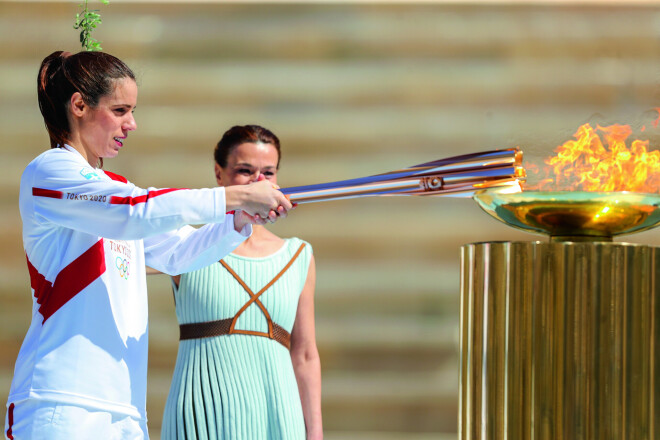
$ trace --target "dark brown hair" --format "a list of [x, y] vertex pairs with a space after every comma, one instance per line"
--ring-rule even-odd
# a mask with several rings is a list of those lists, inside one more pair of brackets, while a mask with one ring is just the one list
[[136, 79], [131, 69], [123, 62], [117, 58], [107, 53], [85, 51], [74, 54], [62, 51], [55, 51], [42, 61], [37, 80], [37, 90], [39, 106], [50, 138], [51, 148], [62, 147], [68, 140], [71, 134], [68, 118], [68, 109], [71, 96], [76, 92], [80, 93], [85, 103], [91, 107], [96, 107], [101, 97], [111, 94], [116, 80], [124, 78]]
[[221, 139], [218, 143], [214, 151], [214, 157], [217, 164], [224, 168], [227, 166], [227, 159], [233, 148], [245, 143], [257, 143], [272, 144], [277, 151], [278, 157], [277, 167], [279, 168], [279, 164], [281, 156], [280, 146], [280, 142], [277, 136], [269, 130], [258, 125], [247, 125], [243, 126], [234, 126], [225, 132]]

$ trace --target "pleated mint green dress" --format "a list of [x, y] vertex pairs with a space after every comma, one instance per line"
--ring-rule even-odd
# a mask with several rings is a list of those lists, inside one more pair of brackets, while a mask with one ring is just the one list
[[[281, 343], [263, 336], [232, 334], [205, 338], [181, 340], [172, 382], [163, 417], [162, 439], [213, 440], [305, 440], [306, 434], [300, 398], [289, 350]], [[250, 299], [250, 295], [219, 262], [203, 269], [182, 275], [175, 293], [176, 311], [179, 324], [197, 323], [233, 318]], [[306, 244], [289, 269], [259, 297], [274, 323], [291, 333], [294, 323], [299, 297], [305, 283], [312, 252], [311, 245]], [[255, 294], [268, 284], [288, 263], [304, 242], [297, 238], [291, 238], [275, 253], [267, 257], [253, 258], [231, 254], [222, 259], [245, 283]], [[248, 306], [236, 321], [236, 329], [268, 333], [268, 327], [265, 315], [256, 302]]]

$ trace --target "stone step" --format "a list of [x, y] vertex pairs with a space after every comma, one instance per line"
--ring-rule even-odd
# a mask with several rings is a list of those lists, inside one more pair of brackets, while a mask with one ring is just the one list
[[[517, 55], [544, 56], [574, 56], [605, 49], [620, 55], [652, 52], [653, 48], [640, 29], [653, 29], [657, 11], [652, 5], [612, 5], [609, 1], [591, 8], [567, 5], [548, 8], [544, 5], [494, 6], [446, 4], [352, 5], [253, 5], [186, 3], [160, 4], [156, 15], [151, 5], [118, 2], [100, 8], [104, 21], [94, 35], [104, 43], [105, 50], [143, 55], [158, 47], [157, 55], [184, 60], [205, 57], [245, 58], [250, 57], [272, 58], [331, 57], [343, 59], [357, 57], [408, 56], [415, 53], [436, 57], [479, 58], [506, 55], [508, 46], [516, 45]], [[5, 56], [25, 56], [20, 46], [35, 47], [45, 38], [63, 34], [57, 30], [70, 28], [77, 9], [75, 5], [20, 3], [11, 3], [1, 5], [0, 38], [8, 39], [19, 33], [25, 37], [4, 49]], [[76, 32], [71, 30], [62, 41], [77, 46]]]
[[[305, 165], [307, 173], [317, 175], [313, 183], [363, 176], [364, 172], [351, 172], [377, 160], [374, 155], [384, 155], [384, 164], [376, 167], [373, 174], [411, 166], [417, 163], [478, 151], [519, 147], [526, 153], [526, 159], [539, 161], [551, 155], [555, 147], [571, 139], [579, 126], [587, 122], [605, 125], [619, 123], [631, 125], [637, 129], [643, 125], [650, 125], [657, 114], [649, 97], [648, 103], [641, 103], [638, 115], [618, 115], [613, 109], [606, 119], [593, 112], [594, 106], [589, 103], [563, 108], [549, 105], [540, 110], [522, 106], [498, 107], [495, 114], [481, 107], [463, 104], [459, 106], [391, 106], [319, 108], [286, 108], [245, 105], [239, 108], [213, 104], [185, 107], [144, 105], [137, 116], [139, 130], [129, 136], [125, 152], [106, 164], [112, 169], [130, 176], [146, 171], [145, 163], [152, 163], [150, 173], [178, 174], [182, 178], [194, 175], [189, 173], [199, 170], [212, 183], [212, 151], [222, 132], [234, 124], [257, 123], [272, 128], [283, 142], [284, 155], [282, 172], [286, 174], [297, 164]], [[0, 128], [6, 135], [7, 143], [25, 146], [17, 160], [25, 164], [49, 146], [41, 115], [33, 102], [2, 108], [5, 115], [0, 121]], [[656, 130], [643, 135], [656, 146], [660, 138]], [[402, 153], [414, 147], [414, 156], [406, 158]], [[321, 175], [317, 164], [328, 162]], [[653, 89], [639, 91], [653, 96]], [[383, 166], [393, 162], [393, 168]]]
[[[349, 64], [322, 60], [310, 62], [262, 61], [221, 62], [200, 60], [184, 65], [179, 62], [147, 59], [126, 60], [140, 72], [140, 107], [145, 104], [156, 107], [192, 107], [214, 103], [220, 107], [243, 108], [246, 103], [267, 108], [275, 106], [284, 111], [342, 107], [368, 108], [395, 103], [399, 106], [490, 106], [504, 103], [522, 106], [533, 105], [539, 100], [555, 102], [560, 98], [563, 104], [605, 106], [618, 96], [621, 87], [633, 81], [640, 90], [653, 90], [656, 64], [651, 56], [630, 61], [636, 69], [626, 69], [607, 58], [568, 60], [558, 63], [552, 59], [530, 59], [519, 63], [513, 73], [510, 66], [494, 61], [483, 61], [478, 65], [457, 63], [450, 60], [407, 60], [404, 64], [396, 60], [361, 61]], [[34, 84], [39, 61], [0, 60], [0, 74], [7, 79], [0, 87], [5, 105], [16, 105], [35, 95]], [[186, 84], [185, 89], [171, 84]], [[264, 70], [270, 73], [266, 78], [263, 74]]]
[[458, 416], [458, 377], [457, 370], [453, 365], [445, 371], [431, 374], [388, 375], [372, 371], [361, 374], [351, 373], [351, 377], [324, 377], [323, 391], [324, 425], [331, 429], [362, 430], [378, 430], [398, 432], [455, 432]]

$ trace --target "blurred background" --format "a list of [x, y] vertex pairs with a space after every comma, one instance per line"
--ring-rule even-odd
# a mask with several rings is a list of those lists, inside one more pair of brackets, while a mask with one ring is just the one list
[[[527, 161], [539, 161], [569, 139], [583, 122], [630, 124], [650, 141], [652, 150], [660, 144], [659, 128], [653, 126], [660, 103], [660, 1], [370, 2], [229, 3], [220, 1], [112, 1], [109, 6], [90, 0], [91, 7], [100, 10], [103, 22], [94, 33], [105, 51], [124, 59], [138, 74], [140, 93], [136, 117], [138, 126], [118, 158], [106, 161], [105, 168], [126, 176], [139, 186], [207, 187], [215, 185], [212, 151], [221, 134], [234, 124], [258, 123], [274, 131], [282, 140], [283, 152], [279, 183], [284, 187], [366, 176], [454, 155], [500, 148], [521, 147]], [[318, 343], [323, 365], [323, 409], [327, 440], [456, 439], [458, 388], [459, 251], [464, 243], [503, 240], [542, 240], [546, 238], [514, 230], [489, 217], [470, 199], [389, 197], [301, 205], [289, 218], [271, 227], [277, 234], [302, 237], [313, 245], [317, 263], [316, 311]], [[79, 51], [78, 33], [72, 28], [79, 1], [0, 1], [0, 280], [0, 401], [5, 402], [17, 353], [30, 319], [31, 301], [17, 203], [19, 180], [25, 165], [49, 145], [36, 100], [36, 73], [41, 60], [54, 50]], [[149, 277], [150, 343], [148, 412], [152, 437], [159, 438], [162, 413], [176, 356], [178, 332], [169, 280], [161, 275]], [[660, 245], [660, 233], [652, 231], [624, 237], [626, 241]]]

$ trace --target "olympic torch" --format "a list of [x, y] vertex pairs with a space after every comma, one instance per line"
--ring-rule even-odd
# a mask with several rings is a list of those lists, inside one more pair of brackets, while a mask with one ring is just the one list
[[509, 192], [522, 192], [520, 182], [525, 180], [526, 175], [522, 163], [522, 151], [518, 149], [488, 151], [446, 158], [376, 175], [340, 181], [281, 189], [282, 193], [288, 196], [293, 203], [306, 203], [371, 196], [408, 196], [412, 195], [466, 197], [471, 197], [477, 191], [489, 188], [498, 187]]

